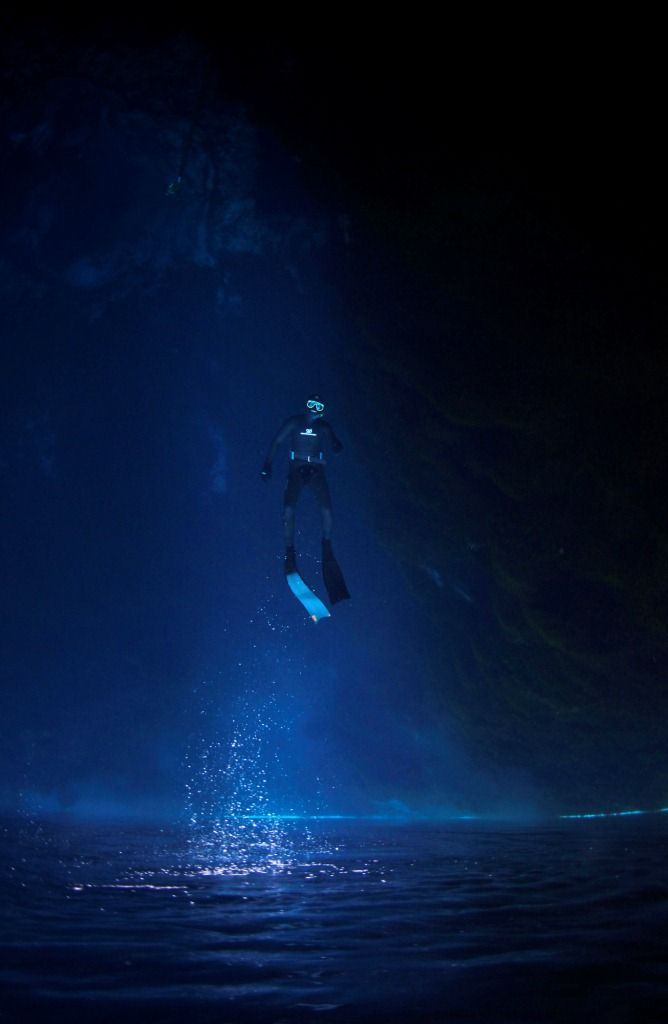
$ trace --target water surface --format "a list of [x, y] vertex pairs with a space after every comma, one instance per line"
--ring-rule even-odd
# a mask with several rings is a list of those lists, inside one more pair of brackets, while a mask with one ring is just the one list
[[436, 1024], [572, 1021], [658, 1024], [668, 1019], [668, 821], [660, 816], [650, 820], [578, 821], [535, 826], [474, 822], [419, 824], [372, 822], [219, 823], [215, 829], [126, 825], [5, 821], [0, 833], [2, 1022], [16, 1021], [223, 1024], [315, 1022], [422, 1022]]

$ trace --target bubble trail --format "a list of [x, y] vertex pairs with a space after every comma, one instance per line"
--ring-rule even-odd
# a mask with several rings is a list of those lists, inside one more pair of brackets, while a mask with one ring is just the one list
[[277, 738], [290, 727], [279, 714], [275, 692], [258, 701], [253, 690], [240, 697], [237, 710], [228, 723], [226, 739], [199, 736], [187, 763], [190, 777], [187, 786], [188, 813], [190, 829], [190, 855], [193, 867], [200, 874], [233, 874], [264, 873], [287, 869], [306, 853], [312, 838], [307, 826], [284, 820], [284, 816], [272, 810], [271, 792], [280, 789], [282, 771]]

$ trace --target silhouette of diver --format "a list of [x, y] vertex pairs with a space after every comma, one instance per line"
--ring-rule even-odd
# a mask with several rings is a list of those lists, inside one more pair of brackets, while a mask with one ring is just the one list
[[307, 400], [305, 413], [293, 415], [284, 422], [273, 439], [261, 471], [261, 477], [265, 482], [272, 476], [272, 462], [278, 446], [286, 439], [290, 437], [290, 459], [284, 497], [285, 571], [286, 575], [297, 571], [294, 541], [296, 504], [304, 487], [309, 486], [313, 491], [320, 506], [322, 519], [322, 556], [323, 578], [332, 604], [350, 597], [340, 569], [333, 554], [331, 541], [332, 523], [332, 508], [330, 492], [324, 468], [326, 464], [325, 449], [326, 444], [335, 455], [342, 451], [343, 446], [330, 425], [323, 417], [325, 406], [319, 394], [311, 394]]

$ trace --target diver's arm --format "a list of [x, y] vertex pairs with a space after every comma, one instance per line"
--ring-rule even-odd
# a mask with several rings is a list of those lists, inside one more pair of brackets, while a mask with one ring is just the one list
[[343, 444], [336, 436], [331, 425], [327, 420], [322, 424], [328, 431], [330, 445], [334, 454], [337, 454], [343, 450]]
[[267, 480], [271, 477], [272, 467], [272, 462], [278, 447], [289, 435], [293, 429], [295, 417], [289, 417], [279, 429], [273, 439], [263, 465], [261, 472], [262, 479]]

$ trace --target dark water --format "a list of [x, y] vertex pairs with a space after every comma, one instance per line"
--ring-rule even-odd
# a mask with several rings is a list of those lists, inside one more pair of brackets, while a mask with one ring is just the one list
[[193, 838], [186, 830], [126, 826], [4, 822], [2, 829], [1, 1021], [216, 1022], [424, 1022], [438, 1024], [563, 1021], [656, 1022], [668, 1020], [668, 822], [665, 815], [643, 821], [568, 822], [536, 827], [460, 822], [421, 826], [354, 822], [258, 826], [245, 822]]

